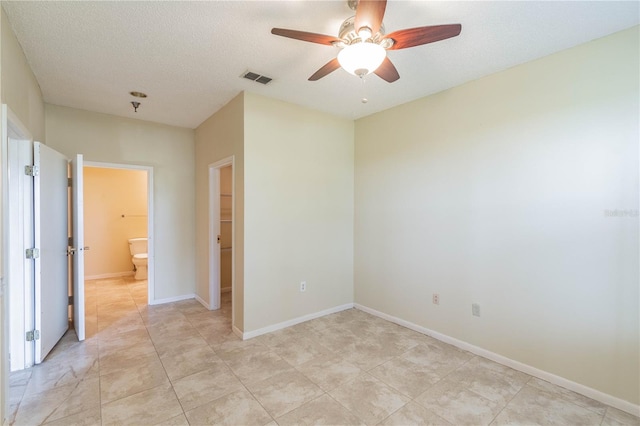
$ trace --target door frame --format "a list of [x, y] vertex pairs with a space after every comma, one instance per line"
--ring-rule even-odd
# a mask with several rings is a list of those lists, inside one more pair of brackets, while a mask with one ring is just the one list
[[220, 308], [220, 273], [221, 269], [220, 262], [220, 246], [217, 242], [217, 237], [220, 233], [220, 169], [228, 166], [232, 166], [232, 209], [231, 216], [232, 222], [231, 249], [232, 263], [231, 280], [232, 302], [232, 324], [234, 316], [234, 299], [236, 295], [235, 286], [235, 266], [236, 256], [235, 252], [236, 248], [235, 235], [236, 218], [235, 211], [235, 159], [233, 155], [208, 165], [209, 183], [209, 275], [209, 298], [208, 309], [212, 310], [216, 310]]
[[9, 325], [7, 352], [10, 356], [9, 371], [17, 371], [34, 365], [33, 342], [28, 343], [25, 338], [25, 333], [34, 329], [34, 297], [35, 261], [25, 259], [24, 250], [34, 246], [34, 178], [27, 176], [24, 172], [25, 166], [34, 164], [34, 144], [30, 136], [19, 130], [10, 128], [7, 137], [7, 154], [8, 168], [7, 191], [9, 195], [9, 205], [4, 210], [10, 225], [3, 241], [8, 244], [7, 255], [9, 260], [5, 267], [6, 286], [7, 314]]
[[[0, 341], [0, 419], [3, 423], [9, 410], [9, 383], [10, 365], [9, 360], [10, 341], [12, 326], [10, 311], [10, 296], [12, 280], [12, 267], [10, 255], [11, 241], [9, 241], [11, 218], [9, 207], [10, 196], [9, 191], [9, 154], [8, 143], [10, 138], [20, 141], [27, 141], [32, 144], [34, 139], [28, 129], [6, 104], [2, 104], [0, 114], [2, 118], [0, 124], [1, 131], [0, 152], [0, 180], [2, 196], [2, 217], [1, 230], [2, 240], [1, 261], [0, 295], [2, 299], [1, 317], [2, 337]], [[21, 306], [22, 318], [25, 318], [25, 306]]]
[[147, 171], [147, 227], [148, 249], [148, 262], [147, 266], [148, 270], [147, 284], [148, 290], [148, 304], [151, 305], [155, 302], [155, 260], [154, 215], [154, 206], [153, 191], [154, 185], [153, 174], [154, 168], [150, 166], [131, 164], [112, 163], [89, 161], [84, 161], [84, 167], [89, 167], [113, 169]]

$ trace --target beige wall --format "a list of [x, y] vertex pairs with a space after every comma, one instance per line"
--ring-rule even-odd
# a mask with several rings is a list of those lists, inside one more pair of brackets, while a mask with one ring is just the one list
[[196, 293], [206, 304], [210, 303], [209, 286], [209, 239], [208, 235], [209, 225], [209, 165], [234, 155], [235, 166], [233, 172], [235, 183], [235, 196], [233, 202], [235, 207], [233, 252], [234, 261], [233, 323], [240, 331], [244, 330], [244, 294], [243, 290], [244, 284], [243, 254], [244, 244], [244, 223], [243, 219], [244, 205], [244, 123], [244, 95], [242, 92], [221, 109], [201, 124], [195, 131], [196, 206], [196, 248], [197, 264]]
[[[234, 300], [234, 325], [246, 333], [281, 322], [351, 302], [353, 297], [353, 122], [244, 92], [203, 123], [196, 129], [197, 245], [198, 271], [197, 294], [208, 303], [209, 258], [208, 245], [208, 165], [232, 155], [235, 156], [234, 242], [235, 269]], [[299, 282], [308, 281], [307, 293], [299, 293]]]
[[3, 9], [1, 13], [2, 27], [2, 49], [1, 53], [2, 71], [2, 103], [6, 103], [21, 121], [23, 125], [27, 127], [36, 141], [45, 142], [45, 130], [44, 107], [41, 91], [39, 85], [13, 32]]
[[195, 214], [194, 175], [194, 130], [90, 112], [47, 104], [45, 108], [46, 116], [46, 133], [48, 145], [68, 156], [82, 153], [86, 161], [139, 165], [153, 167], [154, 239], [153, 246], [155, 269], [155, 300], [169, 299], [195, 294], [195, 235], [194, 218]]
[[133, 272], [133, 266], [127, 240], [131, 238], [147, 237], [147, 171], [88, 167], [84, 167], [84, 243], [91, 248], [85, 254], [85, 276], [88, 278], [129, 272]]
[[[357, 121], [355, 168], [355, 298], [356, 302], [560, 376], [636, 404], [640, 403], [638, 201], [639, 80], [639, 40], [637, 27]], [[606, 217], [606, 210], [635, 210], [635, 217]], [[471, 316], [471, 303], [479, 303], [482, 317]], [[432, 293], [440, 293], [440, 306], [431, 304]]]
[[[27, 62], [23, 52], [13, 32], [3, 9], [0, 6], [0, 99], [8, 106], [37, 141], [45, 142], [45, 133], [44, 106], [39, 86]], [[3, 334], [5, 329], [3, 308], [5, 303], [0, 295], [0, 343], [0, 365], [4, 366], [0, 369], [0, 419], [4, 419], [7, 395], [3, 392], [7, 377], [3, 376], [8, 349], [4, 344], [4, 338]], [[0, 272], [3, 276], [6, 270], [4, 265], [0, 265]], [[4, 247], [0, 247], [0, 258], [3, 258], [2, 253]], [[4, 242], [4, 236], [0, 228], [0, 237]], [[5, 182], [0, 181], [4, 192]], [[0, 132], [3, 130], [0, 123]]]
[[[249, 332], [264, 327], [352, 302], [353, 298], [353, 122], [294, 105], [248, 93], [245, 95], [244, 180], [245, 232], [244, 249], [245, 331]], [[299, 292], [300, 281], [307, 281], [307, 292]]]

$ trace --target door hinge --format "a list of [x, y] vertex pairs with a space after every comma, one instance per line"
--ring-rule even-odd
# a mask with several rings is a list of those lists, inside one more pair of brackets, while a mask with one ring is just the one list
[[39, 167], [35, 165], [29, 165], [25, 166], [25, 175], [29, 176], [34, 177], [39, 175]]
[[74, 301], [74, 297], [73, 296], [69, 296], [68, 299], [68, 305], [71, 305], [69, 306], [73, 305]]
[[26, 259], [35, 259], [39, 258], [39, 249], [37, 248], [32, 248], [30, 249], [26, 249]]
[[38, 330], [32, 330], [34, 331], [30, 331], [26, 332], [26, 341], [32, 341], [39, 340], [40, 338], [40, 331]]
[[68, 238], [68, 245], [69, 247], [73, 247], [73, 237], [71, 236], [69, 237]]
[[72, 187], [72, 179], [70, 176], [68, 179], [68, 187]]

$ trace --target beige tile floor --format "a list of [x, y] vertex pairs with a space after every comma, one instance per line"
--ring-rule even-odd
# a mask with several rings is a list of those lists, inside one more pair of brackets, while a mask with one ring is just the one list
[[68, 332], [42, 365], [11, 375], [11, 424], [104, 425], [128, 424], [199, 425], [219, 424], [234, 425], [412, 425], [501, 425], [505, 424], [610, 425], [640, 424], [639, 419], [613, 408], [357, 310], [348, 310], [243, 342], [230, 332], [230, 295], [225, 293], [221, 310], [210, 312], [193, 300], [148, 307], [145, 284], [125, 278], [87, 282], [87, 341], [78, 343], [73, 332]]

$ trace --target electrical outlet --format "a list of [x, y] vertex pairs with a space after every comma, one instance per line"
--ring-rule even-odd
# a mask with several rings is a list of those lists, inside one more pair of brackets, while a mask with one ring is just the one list
[[306, 291], [306, 287], [307, 285], [306, 281], [302, 281], [301, 283], [300, 281], [300, 292], [304, 292]]
[[474, 303], [473, 305], [472, 303], [472, 315], [475, 316], [480, 317], [480, 308], [479, 304]]
[[432, 303], [436, 305], [439, 305], [440, 300], [439, 295], [440, 294], [434, 293], [432, 297]]

